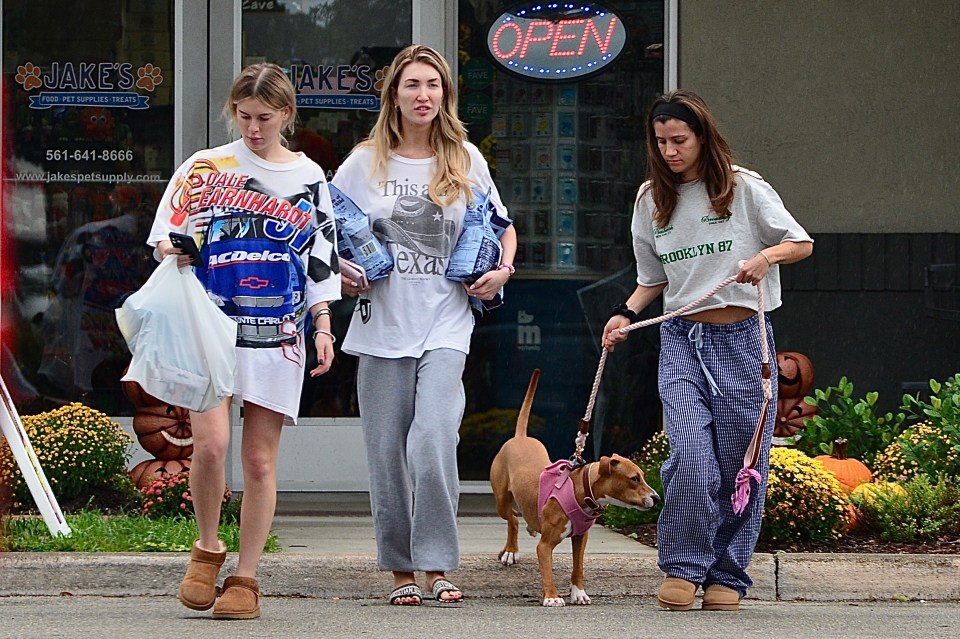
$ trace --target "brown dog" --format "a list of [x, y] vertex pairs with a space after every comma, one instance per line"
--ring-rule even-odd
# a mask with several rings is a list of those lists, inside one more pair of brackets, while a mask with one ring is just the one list
[[[531, 536], [542, 534], [537, 546], [537, 553], [543, 588], [543, 606], [565, 606], [564, 599], [558, 594], [554, 578], [552, 556], [555, 548], [567, 535], [572, 537], [573, 557], [570, 604], [590, 604], [590, 599], [583, 587], [583, 561], [588, 534], [571, 535], [575, 527], [557, 499], [549, 499], [543, 507], [540, 518], [538, 503], [541, 473], [551, 463], [547, 451], [540, 441], [527, 436], [527, 423], [540, 372], [537, 368], [533, 373], [518, 417], [515, 436], [505, 443], [492, 462], [490, 478], [499, 516], [507, 521], [507, 541], [500, 555], [501, 564], [508, 565], [516, 564], [518, 552], [518, 518], [513, 506], [518, 506]], [[569, 474], [577, 505], [588, 513], [597, 513], [605, 504], [645, 510], [654, 506], [659, 500], [657, 493], [648, 486], [639, 467], [628, 459], [616, 454], [611, 457], [602, 457], [600, 461], [573, 469]]]

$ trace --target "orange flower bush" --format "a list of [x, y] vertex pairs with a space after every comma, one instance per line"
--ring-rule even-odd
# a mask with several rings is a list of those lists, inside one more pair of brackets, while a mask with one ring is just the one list
[[[174, 475], [164, 473], [141, 491], [145, 499], [140, 514], [152, 519], [163, 517], [190, 517], [194, 515], [193, 500], [189, 486], [189, 471], [184, 470]], [[223, 505], [227, 504], [233, 496], [228, 486], [224, 488]]]
[[767, 491], [761, 531], [761, 538], [771, 541], [833, 541], [843, 536], [849, 521], [848, 498], [839, 482], [820, 462], [795, 449], [775, 447], [771, 452]]
[[[59, 500], [67, 500], [88, 494], [98, 488], [118, 485], [119, 480], [126, 478], [126, 464], [130, 456], [127, 450], [132, 439], [120, 426], [103, 413], [77, 402], [63, 407], [36, 415], [22, 417], [21, 421], [52, 490]], [[17, 501], [26, 502], [32, 498], [10, 448], [4, 440], [0, 447], [0, 481], [8, 485]]]

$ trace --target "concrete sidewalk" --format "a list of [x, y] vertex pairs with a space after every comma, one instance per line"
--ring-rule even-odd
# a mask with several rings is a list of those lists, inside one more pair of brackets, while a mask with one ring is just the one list
[[[380, 598], [389, 591], [390, 576], [376, 570], [376, 546], [366, 493], [284, 494], [280, 498], [274, 528], [283, 552], [264, 556], [259, 576], [262, 590], [268, 595], [337, 598]], [[960, 601], [960, 555], [794, 554], [756, 554], [749, 570], [755, 582], [747, 598], [769, 601], [848, 601], [899, 600]], [[175, 594], [187, 560], [183, 553], [8, 553], [0, 558], [0, 596], [60, 594], [122, 596]], [[520, 532], [520, 564], [504, 568], [496, 558], [505, 540], [506, 524], [496, 516], [492, 494], [465, 494], [461, 496], [459, 523], [462, 559], [460, 568], [448, 576], [471, 597], [540, 597], [540, 580], [535, 551], [537, 540]], [[590, 532], [585, 565], [586, 590], [591, 596], [654, 595], [663, 577], [657, 566], [656, 550], [597, 525]], [[570, 583], [570, 543], [560, 544], [553, 559], [558, 584]], [[222, 575], [230, 575], [237, 558], [231, 553]]]

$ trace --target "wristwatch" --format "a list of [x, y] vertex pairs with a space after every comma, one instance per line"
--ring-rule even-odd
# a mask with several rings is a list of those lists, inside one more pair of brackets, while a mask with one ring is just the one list
[[623, 303], [614, 306], [611, 311], [610, 318], [619, 315], [627, 317], [631, 324], [641, 321], [639, 315], [628, 307], [625, 303]]

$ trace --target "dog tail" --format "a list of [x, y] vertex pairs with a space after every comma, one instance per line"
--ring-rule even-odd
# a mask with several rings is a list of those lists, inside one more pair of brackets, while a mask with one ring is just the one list
[[524, 400], [518, 415], [515, 436], [518, 437], [526, 437], [529, 417], [534, 396], [536, 392], [541, 369], [538, 368], [533, 370], [528, 386]]

